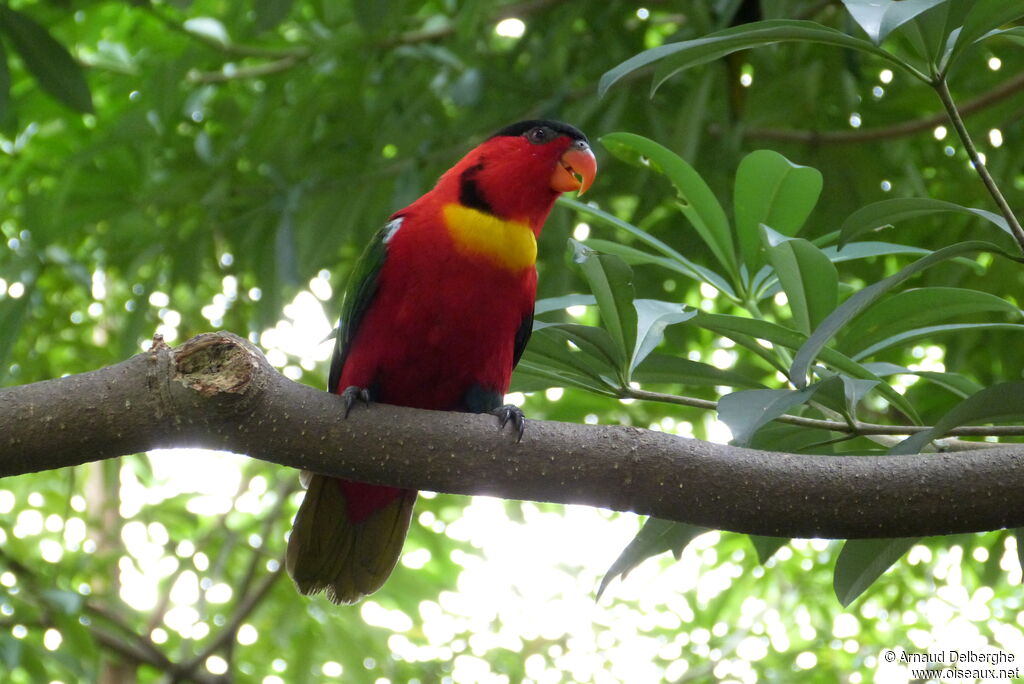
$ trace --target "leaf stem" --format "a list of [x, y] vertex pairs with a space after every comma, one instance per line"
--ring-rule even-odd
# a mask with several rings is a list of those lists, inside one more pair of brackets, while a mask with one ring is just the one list
[[[775, 345], [773, 348], [776, 357], [785, 368], [783, 372], [791, 382], [792, 380], [789, 373], [793, 361], [792, 357], [787, 350], [780, 345]], [[752, 292], [748, 291], [747, 297], [745, 303], [745, 307], [750, 314], [756, 319], [767, 320], [761, 311], [756, 297]]]
[[1010, 228], [1023, 253], [1024, 251], [1024, 230], [982, 160], [967, 130], [963, 120], [952, 98], [945, 75], [940, 74], [932, 82], [932, 86], [936, 90], [957, 133], [964, 145], [974, 168], [991, 195]]

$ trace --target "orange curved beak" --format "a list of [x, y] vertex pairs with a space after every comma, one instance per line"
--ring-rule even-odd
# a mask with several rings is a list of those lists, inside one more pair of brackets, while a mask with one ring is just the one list
[[588, 144], [581, 140], [577, 140], [561, 155], [558, 165], [552, 175], [550, 183], [551, 188], [557, 192], [579, 191], [582, 195], [592, 184], [596, 175], [596, 159]]

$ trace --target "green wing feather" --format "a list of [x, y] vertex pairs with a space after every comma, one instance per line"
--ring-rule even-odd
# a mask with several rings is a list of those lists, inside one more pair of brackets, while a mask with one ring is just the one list
[[337, 392], [343, 389], [338, 387], [345, 360], [362, 319], [369, 307], [377, 290], [379, 272], [387, 259], [387, 244], [397, 231], [402, 223], [403, 217], [395, 217], [374, 235], [356, 264], [345, 292], [340, 320], [335, 339], [335, 347], [332, 358], [328, 383], [328, 391]]
[[398, 497], [363, 520], [356, 522], [349, 520], [346, 500], [332, 478], [312, 474], [302, 479], [309, 486], [294, 522], [287, 546], [286, 567], [301, 592], [306, 595], [324, 591], [328, 599], [335, 603], [351, 604], [378, 590], [388, 578], [399, 559], [410, 522], [417, 493], [413, 490], [403, 490]]

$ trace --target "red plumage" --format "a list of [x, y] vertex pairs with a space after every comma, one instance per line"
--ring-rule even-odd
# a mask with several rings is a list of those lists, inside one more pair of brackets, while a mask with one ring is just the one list
[[[367, 389], [373, 401], [427, 409], [477, 412], [495, 409], [508, 388], [513, 368], [528, 336], [535, 299], [536, 274], [531, 253], [527, 262], [500, 252], [503, 244], [490, 236], [473, 236], [472, 231], [521, 230], [508, 223], [523, 224], [537, 237], [560, 191], [588, 186], [596, 170], [585, 137], [576, 129], [556, 122], [534, 121], [513, 125], [475, 148], [440, 178], [434, 189], [392, 216], [391, 230], [381, 236], [380, 265], [351, 288], [347, 296], [363, 299], [346, 305], [352, 328], [335, 356], [337, 384], [329, 390], [340, 393], [351, 387]], [[334, 479], [332, 487], [311, 484], [289, 544], [289, 569], [304, 594], [326, 589], [330, 599], [351, 603], [380, 586], [398, 559], [416, 492]], [[514, 245], [532, 245], [532, 237], [515, 236]], [[582, 185], [569, 171], [583, 175]], [[460, 212], [456, 215], [447, 213], [452, 206]]]
[[465, 392], [473, 383], [505, 393], [509, 384], [516, 331], [524, 318], [532, 313], [536, 286], [536, 271], [532, 266], [514, 274], [496, 267], [487, 261], [456, 251], [441, 218], [439, 203], [419, 201], [399, 214], [405, 219], [389, 245], [388, 257], [378, 276], [379, 284], [373, 307], [365, 314], [348, 355], [337, 392], [351, 385], [376, 388], [376, 400], [387, 403], [437, 410], [467, 410], [461, 403]]

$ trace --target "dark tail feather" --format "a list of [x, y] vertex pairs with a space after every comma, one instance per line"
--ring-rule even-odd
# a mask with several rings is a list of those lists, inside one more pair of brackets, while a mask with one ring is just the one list
[[[286, 567], [302, 594], [313, 594], [323, 590], [331, 602], [351, 604], [380, 588], [390, 575], [400, 555], [408, 529], [417, 492], [413, 490], [395, 490], [396, 497], [381, 496], [385, 487], [344, 481], [303, 472], [303, 482], [307, 484], [307, 492], [294, 521], [287, 548]], [[373, 501], [391, 499], [369, 512], [352, 503], [357, 496]]]

